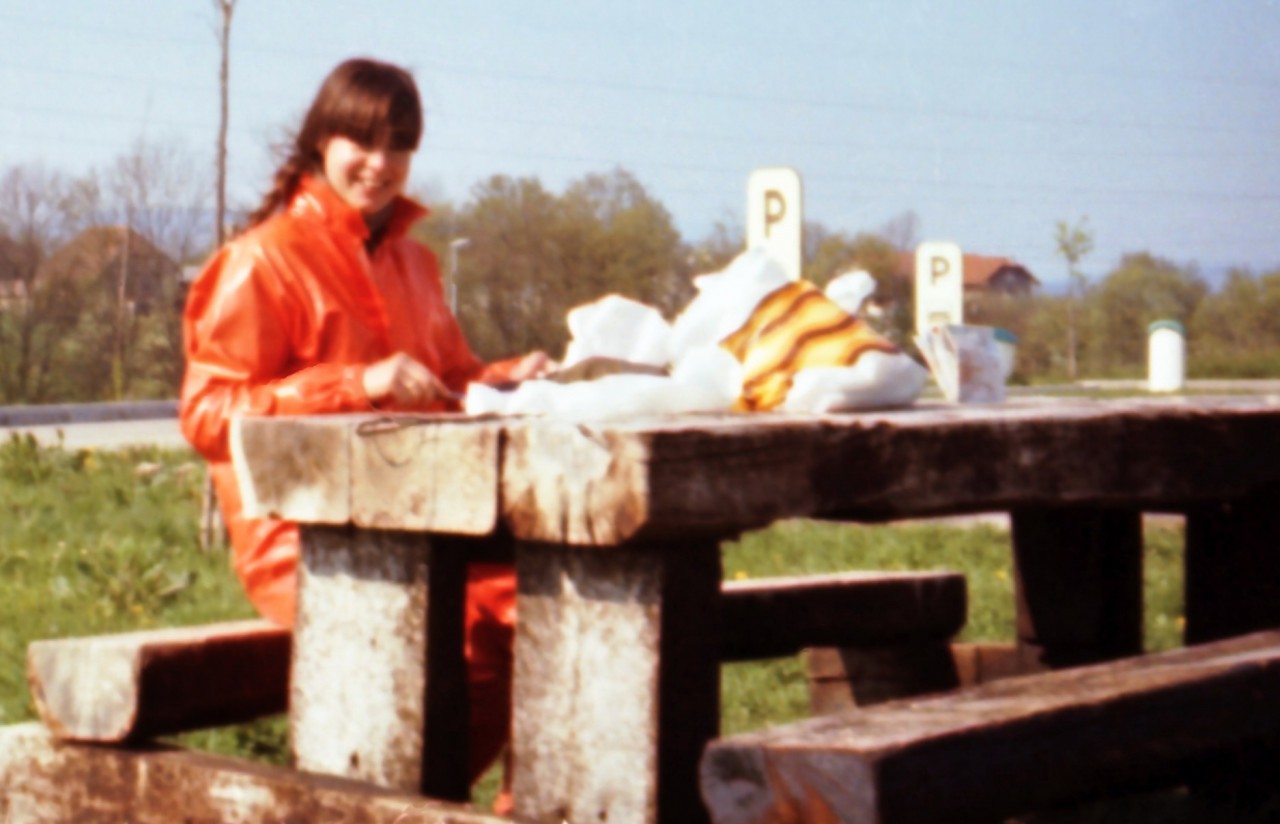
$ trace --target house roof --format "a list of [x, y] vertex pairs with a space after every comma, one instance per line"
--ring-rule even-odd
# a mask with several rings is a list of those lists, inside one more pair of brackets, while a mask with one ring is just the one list
[[30, 250], [6, 235], [0, 235], [0, 280], [14, 280], [24, 276], [23, 271], [30, 263], [32, 257]]
[[76, 277], [82, 279], [100, 277], [109, 266], [118, 264], [125, 250], [126, 237], [131, 260], [148, 268], [178, 272], [178, 266], [141, 234], [132, 229], [121, 226], [94, 226], [84, 230], [53, 253], [41, 266], [37, 277]]
[[[966, 287], [978, 288], [987, 286], [998, 273], [1008, 271], [1023, 275], [1032, 285], [1039, 285], [1039, 281], [1025, 266], [1007, 257], [963, 254], [963, 282]], [[911, 280], [915, 278], [915, 254], [911, 252], [899, 253], [897, 275]]]

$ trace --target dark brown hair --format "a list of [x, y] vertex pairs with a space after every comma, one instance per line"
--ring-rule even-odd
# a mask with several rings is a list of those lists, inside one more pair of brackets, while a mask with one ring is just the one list
[[256, 210], [248, 217], [248, 228], [259, 224], [285, 205], [294, 194], [303, 175], [319, 168], [322, 162], [321, 147], [331, 137], [342, 136], [367, 146], [387, 145], [396, 150], [417, 150], [423, 128], [423, 114], [416, 83], [407, 71], [395, 65], [365, 58], [355, 58], [345, 61], [332, 70], [320, 87], [296, 136], [291, 142], [285, 159], [275, 173], [272, 187]]

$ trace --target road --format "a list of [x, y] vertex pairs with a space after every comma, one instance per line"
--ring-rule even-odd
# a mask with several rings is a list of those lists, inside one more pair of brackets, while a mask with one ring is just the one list
[[138, 445], [151, 445], [169, 448], [186, 447], [178, 426], [176, 400], [147, 401], [0, 407], [0, 439], [6, 439], [15, 433], [32, 435], [43, 445], [54, 446], [61, 445], [69, 449], [114, 449]]
[[176, 417], [164, 419], [150, 419], [62, 423], [54, 425], [36, 425], [0, 427], [0, 437], [7, 439], [11, 433], [31, 433], [42, 445], [55, 446], [59, 444], [68, 449], [118, 449], [130, 446], [150, 445], [168, 448], [182, 448], [188, 446], [181, 434]]

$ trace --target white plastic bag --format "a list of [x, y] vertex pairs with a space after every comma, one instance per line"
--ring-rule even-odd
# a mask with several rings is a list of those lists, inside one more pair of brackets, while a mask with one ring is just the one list
[[728, 352], [715, 346], [696, 348], [675, 364], [669, 377], [639, 374], [612, 374], [593, 380], [563, 383], [547, 380], [527, 380], [510, 392], [472, 383], [466, 396], [465, 409], [469, 415], [487, 414], [551, 416], [569, 421], [601, 421], [660, 414], [715, 413], [729, 410], [736, 399], [741, 386], [741, 367]]
[[761, 249], [755, 248], [740, 254], [721, 272], [701, 275], [693, 280], [698, 293], [672, 324], [671, 348], [674, 358], [696, 346], [715, 345], [742, 326], [760, 301], [768, 294], [790, 282], [782, 266]]
[[570, 310], [566, 318], [571, 337], [561, 364], [567, 367], [593, 356], [602, 356], [630, 362], [664, 367], [672, 358], [670, 345], [671, 327], [658, 310], [645, 304], [615, 294], [611, 294]]
[[852, 316], [862, 315], [862, 308], [867, 298], [874, 294], [876, 287], [875, 279], [864, 270], [851, 270], [832, 279], [824, 289], [825, 295]]
[[797, 371], [790, 389], [780, 409], [786, 411], [829, 412], [898, 407], [911, 404], [924, 389], [928, 376], [927, 370], [910, 357], [902, 353], [891, 354], [877, 351], [870, 351], [862, 354], [852, 367], [816, 367]]

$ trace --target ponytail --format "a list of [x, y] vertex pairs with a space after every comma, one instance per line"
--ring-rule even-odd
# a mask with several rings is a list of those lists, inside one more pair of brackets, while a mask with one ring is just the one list
[[302, 154], [296, 146], [285, 161], [274, 174], [272, 185], [260, 203], [257, 209], [249, 215], [245, 228], [249, 229], [263, 222], [288, 204], [299, 187], [302, 177], [314, 167], [314, 159]]

